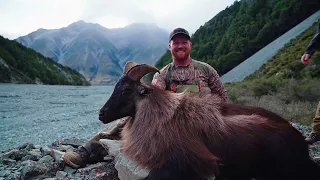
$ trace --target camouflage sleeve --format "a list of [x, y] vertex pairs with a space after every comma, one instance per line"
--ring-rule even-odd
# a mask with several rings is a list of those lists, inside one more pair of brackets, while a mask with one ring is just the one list
[[161, 89], [165, 90], [166, 89], [166, 85], [165, 78], [163, 75], [163, 73], [156, 73], [153, 77], [152, 84], [156, 86]]
[[224, 102], [227, 102], [228, 100], [227, 91], [224, 86], [220, 79], [220, 78], [216, 70], [210, 66], [209, 69], [209, 80], [208, 85], [211, 90], [212, 93], [215, 94], [216, 94], [221, 97]]
[[308, 54], [312, 55], [314, 52], [320, 48], [320, 22], [318, 25], [318, 29], [313, 38], [310, 42], [307, 48], [305, 53]]

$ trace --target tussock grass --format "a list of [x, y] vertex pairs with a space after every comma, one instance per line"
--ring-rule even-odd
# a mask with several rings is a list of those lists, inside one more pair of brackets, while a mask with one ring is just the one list
[[320, 100], [320, 79], [302, 79], [298, 80], [292, 79], [282, 79], [270, 78], [266, 79], [260, 78], [262, 79], [256, 79], [244, 81], [238, 83], [226, 84], [226, 86], [230, 100], [238, 104], [251, 105], [262, 107], [272, 111], [282, 116], [286, 119], [292, 122], [297, 122], [304, 125], [310, 125], [314, 117], [317, 105]]

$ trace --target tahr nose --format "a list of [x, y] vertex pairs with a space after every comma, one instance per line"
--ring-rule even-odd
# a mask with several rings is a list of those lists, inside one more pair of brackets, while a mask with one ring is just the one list
[[99, 111], [99, 116], [103, 116], [104, 115], [103, 111]]

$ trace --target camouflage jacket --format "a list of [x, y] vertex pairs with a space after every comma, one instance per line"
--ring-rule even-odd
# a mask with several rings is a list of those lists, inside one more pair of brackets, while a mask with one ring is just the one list
[[[180, 85], [191, 85], [195, 83], [201, 86], [200, 90], [202, 91], [207, 90], [212, 93], [218, 95], [222, 100], [226, 102], [228, 101], [227, 92], [224, 86], [221, 81], [219, 76], [215, 69], [206, 63], [202, 62], [192, 59], [191, 63], [186, 66], [176, 66], [172, 63], [167, 65], [160, 70], [160, 74], [156, 73], [153, 78], [152, 83], [162, 89], [167, 90], [173, 90], [169, 88], [172, 86], [174, 87]], [[196, 68], [200, 65], [205, 68]], [[170, 71], [170, 73], [167, 72]]]

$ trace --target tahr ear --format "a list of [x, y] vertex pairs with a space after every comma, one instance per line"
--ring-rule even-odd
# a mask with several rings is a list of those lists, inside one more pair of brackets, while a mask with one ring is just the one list
[[144, 95], [151, 94], [153, 91], [153, 89], [149, 87], [143, 85], [139, 85], [138, 88], [138, 93], [142, 95]]

